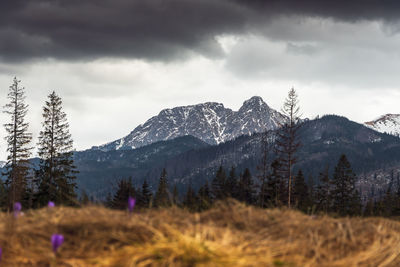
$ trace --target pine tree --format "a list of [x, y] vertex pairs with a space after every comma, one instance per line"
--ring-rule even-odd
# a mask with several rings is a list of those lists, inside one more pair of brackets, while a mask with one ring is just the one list
[[234, 167], [232, 167], [229, 173], [229, 175], [225, 183], [226, 196], [234, 198], [237, 198], [238, 187], [238, 183], [236, 175], [236, 171]]
[[307, 184], [306, 184], [304, 176], [301, 170], [299, 170], [297, 175], [294, 180], [293, 193], [293, 198], [294, 202], [293, 203], [295, 207], [304, 212], [308, 211], [307, 210], [311, 205], [309, 192]]
[[199, 211], [206, 210], [210, 208], [212, 204], [212, 199], [208, 183], [208, 181], [206, 181], [206, 183], [200, 188], [198, 193], [199, 201]]
[[282, 202], [282, 200], [286, 195], [286, 191], [285, 184], [279, 170], [280, 170], [280, 163], [278, 160], [274, 160], [271, 164], [271, 172], [267, 179], [266, 192], [264, 196], [264, 202], [267, 207], [281, 206]]
[[356, 179], [356, 175], [352, 172], [351, 166], [345, 155], [342, 155], [339, 160], [334, 172], [333, 181], [332, 179], [333, 185], [332, 195], [333, 203], [333, 211], [334, 211], [341, 215], [349, 215], [358, 214], [361, 206], [359, 196], [355, 186]]
[[183, 205], [191, 211], [197, 211], [198, 209], [198, 202], [199, 202], [195, 192], [190, 184], [189, 184], [183, 203]]
[[138, 200], [138, 206], [141, 207], [146, 208], [150, 208], [153, 196], [148, 184], [146, 180], [143, 181], [140, 197]]
[[134, 187], [132, 185], [131, 179], [126, 179], [128, 180], [121, 179], [118, 183], [118, 187], [112, 201], [112, 208], [116, 209], [120, 209], [123, 210], [127, 208], [127, 205], [129, 197], [136, 197], [136, 191]]
[[276, 146], [276, 151], [278, 155], [278, 159], [280, 162], [282, 176], [284, 177], [287, 182], [287, 204], [290, 209], [291, 206], [292, 199], [293, 176], [293, 165], [296, 163], [297, 159], [295, 155], [297, 151], [300, 146], [300, 142], [298, 140], [299, 131], [301, 124], [299, 109], [298, 102], [299, 104], [298, 97], [296, 92], [293, 87], [289, 92], [283, 106], [282, 111], [286, 118], [284, 122], [277, 133]]
[[226, 187], [226, 173], [223, 167], [221, 166], [220, 166], [217, 172], [215, 177], [212, 182], [212, 190], [213, 198], [217, 200], [223, 199], [227, 196]]
[[39, 136], [39, 149], [38, 153], [40, 158], [40, 163], [37, 175], [38, 190], [37, 197], [38, 204], [41, 206], [45, 205], [51, 200], [61, 204], [72, 205], [76, 204], [76, 195], [75, 191], [76, 187], [76, 168], [73, 159], [73, 141], [69, 129], [69, 125], [65, 114], [62, 109], [62, 99], [53, 91], [49, 96], [43, 108], [43, 116], [44, 120], [42, 124], [43, 128]]
[[250, 172], [248, 168], [246, 168], [243, 174], [240, 178], [239, 183], [239, 190], [238, 199], [243, 202], [245, 202], [248, 204], [253, 204], [254, 202], [254, 193], [255, 193], [253, 180]]
[[157, 191], [155, 195], [154, 203], [156, 207], [166, 207], [171, 205], [171, 201], [169, 193], [167, 175], [167, 171], [166, 173], [165, 167], [162, 171], [160, 178], [158, 187]]
[[7, 97], [10, 102], [5, 105], [4, 113], [5, 113], [11, 116], [11, 122], [4, 124], [7, 134], [6, 139], [8, 147], [7, 150], [8, 153], [6, 165], [6, 172], [2, 174], [6, 176], [6, 186], [8, 194], [7, 199], [7, 203], [10, 209], [14, 202], [24, 202], [23, 204], [27, 207], [27, 203], [22, 200], [26, 199], [26, 193], [28, 180], [30, 179], [29, 174], [30, 169], [29, 162], [29, 158], [31, 154], [31, 148], [29, 144], [32, 138], [32, 134], [28, 132], [29, 124], [24, 120], [28, 110], [28, 106], [25, 102], [25, 88], [20, 86], [20, 81], [15, 77], [12, 84], [9, 88], [8, 96]]
[[316, 205], [318, 210], [326, 213], [331, 210], [330, 209], [332, 205], [331, 195], [332, 187], [332, 182], [330, 181], [329, 174], [329, 167], [327, 166], [324, 171], [319, 174], [319, 183], [316, 189], [315, 198]]

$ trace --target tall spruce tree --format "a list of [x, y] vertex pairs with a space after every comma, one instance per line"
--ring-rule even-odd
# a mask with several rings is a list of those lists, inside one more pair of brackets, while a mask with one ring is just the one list
[[116, 192], [112, 200], [112, 208], [116, 209], [120, 209], [123, 210], [127, 208], [128, 202], [129, 197], [136, 197], [136, 191], [132, 184], [132, 183], [131, 179], [121, 179], [118, 183], [118, 187]]
[[191, 211], [197, 211], [199, 204], [198, 206], [199, 201], [195, 191], [193, 189], [190, 183], [189, 185], [186, 194], [184, 198], [183, 204], [185, 207]]
[[353, 172], [350, 164], [345, 155], [341, 155], [337, 165], [335, 168], [332, 182], [333, 184], [332, 194], [333, 206], [333, 211], [341, 215], [352, 215], [360, 213], [360, 207], [361, 207], [359, 195], [356, 189], [355, 183], [356, 181], [356, 176]]
[[140, 197], [138, 200], [138, 206], [141, 207], [146, 208], [150, 208], [153, 196], [148, 184], [146, 180], [143, 181]]
[[268, 177], [266, 188], [266, 192], [264, 196], [264, 202], [267, 207], [281, 206], [283, 202], [283, 200], [286, 195], [286, 190], [285, 183], [281, 174], [279, 170], [281, 169], [279, 160], [274, 160], [271, 164], [271, 172], [269, 176]]
[[225, 184], [226, 196], [234, 198], [237, 198], [238, 186], [238, 181], [237, 179], [235, 167], [232, 166], [232, 167], [226, 180]]
[[302, 171], [300, 169], [297, 174], [294, 181], [293, 192], [293, 203], [296, 208], [304, 212], [306, 212], [309, 207], [311, 206], [311, 202], [308, 187], [305, 181], [305, 179]]
[[286, 202], [289, 208], [291, 207], [292, 197], [293, 177], [294, 179], [293, 170], [293, 165], [297, 162], [296, 153], [300, 145], [298, 134], [301, 123], [299, 109], [299, 104], [298, 95], [293, 87], [289, 92], [282, 109], [282, 113], [285, 115], [285, 119], [279, 130], [277, 133], [276, 146], [276, 150], [280, 163], [282, 176], [285, 178], [287, 185], [287, 200]]
[[248, 204], [253, 204], [254, 202], [254, 197], [255, 191], [253, 179], [251, 174], [248, 168], [246, 168], [244, 172], [241, 176], [239, 182], [239, 189], [238, 198], [239, 200], [247, 203]]
[[225, 169], [221, 166], [220, 166], [212, 182], [212, 190], [213, 198], [217, 200], [223, 199], [226, 198], [227, 194], [226, 189], [226, 174]]
[[316, 188], [315, 197], [315, 203], [317, 207], [318, 210], [326, 213], [331, 210], [332, 202], [331, 196], [332, 194], [332, 183], [329, 177], [329, 166], [326, 166], [324, 171], [322, 171], [319, 175], [319, 183]]
[[49, 96], [43, 108], [43, 118], [44, 120], [42, 124], [43, 128], [40, 132], [38, 145], [39, 147], [38, 153], [40, 158], [39, 170], [37, 172], [37, 181], [38, 185], [37, 200], [40, 206], [46, 205], [49, 200], [55, 201], [61, 204], [72, 205], [76, 204], [76, 195], [75, 191], [76, 187], [75, 176], [77, 172], [73, 159], [73, 141], [69, 129], [69, 125], [67, 121], [66, 115], [62, 108], [62, 99], [53, 91]]
[[206, 183], [200, 188], [198, 194], [199, 202], [199, 211], [205, 210], [211, 207], [212, 203], [212, 199], [208, 183], [208, 181], [206, 181]]
[[11, 208], [14, 202], [23, 202], [24, 206], [28, 206], [28, 203], [25, 201], [27, 193], [27, 185], [30, 178], [29, 175], [30, 168], [28, 160], [31, 154], [31, 148], [29, 145], [32, 138], [32, 134], [28, 132], [29, 123], [25, 122], [25, 117], [28, 111], [28, 106], [25, 102], [25, 88], [20, 86], [20, 81], [15, 77], [13, 80], [13, 84], [9, 87], [8, 98], [9, 102], [5, 106], [4, 114], [10, 115], [11, 119], [9, 123], [4, 124], [7, 134], [6, 138], [8, 155], [6, 165], [6, 170], [3, 174], [6, 178], [5, 184], [7, 191], [7, 203], [9, 208]]
[[167, 173], [165, 167], [162, 171], [160, 178], [158, 187], [157, 191], [155, 195], [154, 203], [156, 207], [166, 207], [171, 205], [171, 201], [170, 194], [168, 186]]

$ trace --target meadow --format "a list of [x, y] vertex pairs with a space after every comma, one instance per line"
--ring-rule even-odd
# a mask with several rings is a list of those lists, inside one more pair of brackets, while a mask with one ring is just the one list
[[[1, 266], [400, 266], [400, 223], [394, 220], [379, 218], [334, 218], [324, 215], [307, 215], [297, 211], [285, 209], [261, 209], [245, 205], [233, 200], [216, 203], [212, 209], [199, 213], [192, 213], [175, 207], [157, 210], [136, 210], [131, 214], [126, 211], [111, 210], [100, 206], [88, 206], [80, 208], [58, 207], [28, 211], [16, 217], [11, 213], [0, 213], [0, 243], [2, 250]], [[53, 233], [63, 234], [65, 240], [55, 254], [50, 239]]]

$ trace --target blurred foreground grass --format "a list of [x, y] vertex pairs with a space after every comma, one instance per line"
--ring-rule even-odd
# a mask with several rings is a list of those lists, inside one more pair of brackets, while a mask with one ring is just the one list
[[[127, 212], [110, 210], [102, 207], [69, 208], [63, 207], [30, 211], [16, 219], [10, 214], [0, 213], [0, 245], [3, 249], [3, 257], [0, 266], [235, 266], [400, 266], [400, 222], [377, 218], [347, 218], [335, 219], [325, 216], [308, 216], [296, 211], [274, 209], [266, 210], [246, 206], [235, 201], [219, 202], [213, 209], [205, 212], [194, 214], [175, 208], [134, 212], [131, 216]], [[65, 240], [56, 257], [51, 248], [50, 238], [53, 233], [64, 234]]]

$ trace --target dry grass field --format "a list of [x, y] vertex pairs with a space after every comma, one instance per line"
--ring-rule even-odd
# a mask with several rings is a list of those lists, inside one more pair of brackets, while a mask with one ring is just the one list
[[[0, 244], [3, 250], [2, 260], [0, 266], [208, 266], [391, 266], [400, 266], [400, 222], [378, 218], [346, 218], [336, 219], [325, 216], [308, 216], [296, 211], [274, 209], [263, 210], [230, 201], [218, 204], [213, 209], [199, 214], [194, 214], [175, 208], [160, 210], [138, 211], [131, 215], [125, 212], [111, 210], [101, 207], [69, 208], [61, 207], [29, 211], [15, 220], [11, 214], [2, 213], [0, 219]], [[64, 235], [65, 241], [55, 256], [52, 250], [50, 239], [53, 233], [60, 233]]]

